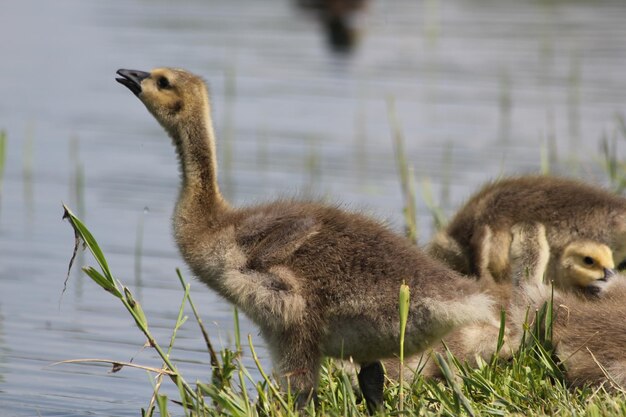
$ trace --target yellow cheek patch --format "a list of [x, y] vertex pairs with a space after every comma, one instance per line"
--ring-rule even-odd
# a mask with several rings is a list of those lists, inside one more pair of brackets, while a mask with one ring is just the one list
[[613, 270], [615, 266], [613, 257], [613, 253], [608, 246], [598, 242], [583, 240], [570, 243], [564, 250], [561, 266], [565, 270], [563, 278], [563, 285], [587, 286], [597, 280], [605, 278], [605, 269]]

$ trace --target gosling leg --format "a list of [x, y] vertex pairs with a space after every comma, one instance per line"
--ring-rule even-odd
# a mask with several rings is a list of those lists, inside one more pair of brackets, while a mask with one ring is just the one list
[[361, 391], [366, 401], [367, 408], [369, 413], [373, 414], [378, 410], [382, 409], [383, 401], [384, 371], [383, 367], [380, 361], [363, 364], [362, 363], [360, 371], [358, 374], [358, 380]]
[[322, 356], [314, 337], [307, 337], [307, 332], [300, 329], [290, 329], [286, 331], [272, 333], [268, 340], [275, 366], [281, 375], [283, 390], [289, 388], [291, 392], [296, 394], [296, 405], [299, 410], [304, 408], [311, 400], [317, 403], [317, 395], [316, 390], [318, 382]]

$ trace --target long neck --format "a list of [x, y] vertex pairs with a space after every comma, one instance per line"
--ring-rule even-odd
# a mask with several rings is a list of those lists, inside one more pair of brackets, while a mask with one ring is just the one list
[[183, 125], [178, 127], [177, 131], [173, 133], [175, 145], [178, 153], [181, 166], [182, 178], [182, 194], [187, 197], [191, 197], [206, 206], [214, 207], [223, 203], [217, 181], [217, 168], [214, 131], [207, 106], [201, 111], [194, 112], [197, 116]]

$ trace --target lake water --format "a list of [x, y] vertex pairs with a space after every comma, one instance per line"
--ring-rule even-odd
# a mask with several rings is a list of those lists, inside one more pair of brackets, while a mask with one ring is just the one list
[[[617, 138], [617, 156], [623, 160], [625, 144], [618, 117], [626, 116], [626, 2], [616, 1], [438, 0], [372, 1], [360, 20], [364, 33], [352, 54], [338, 55], [327, 49], [317, 19], [286, 1], [188, 1], [4, 0], [0, 21], [0, 128], [7, 132], [6, 157], [0, 192], [0, 416], [137, 416], [152, 392], [147, 374], [129, 368], [112, 375], [106, 365], [49, 365], [65, 359], [104, 358], [159, 366], [153, 352], [140, 349], [145, 341], [119, 302], [76, 271], [72, 272], [65, 295], [61, 294], [73, 243], [71, 228], [61, 220], [63, 201], [82, 216], [104, 249], [115, 276], [128, 285], [142, 303], [157, 339], [166, 345], [183, 296], [174, 269], [184, 267], [171, 238], [170, 217], [178, 184], [176, 160], [170, 141], [136, 98], [113, 80], [117, 68], [149, 69], [156, 66], [182, 66], [204, 76], [211, 86], [219, 144], [220, 179], [224, 193], [237, 204], [257, 202], [281, 195], [314, 195], [367, 210], [401, 231], [403, 201], [396, 168], [391, 126], [400, 129], [418, 186], [419, 225], [422, 243], [432, 234], [432, 221], [420, 192], [426, 184], [449, 215], [480, 184], [499, 175], [539, 171], [544, 149], [552, 167], [593, 181], [607, 182], [599, 163], [601, 137]], [[216, 346], [233, 346], [232, 308], [195, 281], [191, 289]], [[180, 331], [173, 356], [189, 380], [209, 378], [209, 359], [192, 319]], [[242, 333], [252, 334], [263, 357], [263, 345], [254, 327], [244, 320]], [[136, 256], [138, 234], [142, 243], [141, 257]], [[248, 351], [244, 361], [252, 367]]]

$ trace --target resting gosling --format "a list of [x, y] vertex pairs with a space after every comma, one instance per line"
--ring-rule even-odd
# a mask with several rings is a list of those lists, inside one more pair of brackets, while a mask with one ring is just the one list
[[[571, 387], [610, 385], [616, 383], [622, 387], [626, 387], [626, 306], [626, 279], [622, 276], [597, 300], [584, 300], [573, 293], [554, 290], [554, 301], [555, 319], [553, 323], [553, 341], [555, 348], [555, 355], [564, 367], [566, 384]], [[493, 322], [483, 322], [479, 324], [471, 324], [453, 332], [444, 338], [447, 347], [461, 362], [476, 366], [478, 357], [488, 363], [496, 351], [500, 328]], [[519, 347], [527, 312], [536, 311], [552, 298], [552, 287], [543, 283], [524, 284], [516, 293], [518, 301], [507, 311], [507, 324], [505, 328], [505, 342], [498, 354], [501, 359], [509, 359]], [[442, 378], [441, 368], [427, 354], [416, 354], [405, 359], [405, 365], [408, 369], [404, 377], [410, 381], [418, 371], [423, 377]], [[398, 372], [399, 362], [397, 358], [383, 360], [388, 377], [393, 380], [398, 380], [399, 376]], [[445, 349], [438, 346], [435, 350], [445, 356]], [[601, 366], [606, 370], [606, 375]]]
[[525, 281], [542, 282], [552, 280], [556, 287], [567, 290], [577, 290], [579, 294], [594, 296], [600, 295], [613, 283], [614, 269], [614, 263], [611, 249], [606, 245], [593, 241], [580, 239], [569, 243], [555, 261], [550, 264], [550, 247], [548, 242], [544, 225], [539, 223], [518, 223], [511, 228], [512, 240], [509, 250], [509, 257], [513, 284], [518, 284]]
[[[507, 321], [505, 329], [505, 342], [498, 354], [501, 359], [509, 359], [521, 343], [527, 312], [536, 311], [553, 298], [554, 317], [553, 328], [553, 340], [556, 355], [564, 367], [566, 381], [570, 386], [599, 385], [608, 382], [626, 386], [626, 306], [623, 301], [626, 297], [626, 277], [616, 275], [601, 297], [592, 301], [583, 299], [572, 293], [555, 290], [543, 282], [544, 271], [548, 264], [549, 248], [540, 224], [516, 225], [512, 234], [511, 253], [512, 269], [521, 275], [518, 285], [510, 285], [509, 291], [499, 294], [499, 299], [507, 311]], [[478, 357], [488, 362], [496, 350], [500, 326], [493, 321], [471, 324], [455, 331], [445, 338], [446, 345], [459, 360], [475, 365]], [[413, 355], [405, 362], [410, 371], [407, 378], [412, 378], [415, 371], [419, 371], [426, 377], [442, 377], [440, 368], [431, 360], [427, 361], [422, 355]], [[390, 378], [397, 380], [399, 362], [395, 359], [383, 360]], [[441, 348], [437, 348], [441, 354], [445, 351]]]
[[612, 275], [615, 259], [619, 269], [626, 269], [626, 199], [597, 187], [570, 179], [546, 176], [524, 176], [501, 180], [487, 185], [470, 199], [457, 213], [446, 228], [436, 235], [428, 247], [428, 252], [463, 274], [479, 276], [488, 274], [498, 281], [507, 281], [511, 279], [509, 252], [511, 241], [511, 228], [518, 223], [543, 223], [551, 254], [546, 273], [546, 282], [555, 281], [557, 287], [564, 289], [580, 289], [584, 292], [595, 293], [601, 291], [604, 281]]
[[289, 378], [290, 387], [298, 392], [298, 406], [304, 405], [309, 397], [314, 397], [322, 356], [351, 357], [362, 366], [362, 388], [370, 410], [382, 404], [383, 377], [379, 359], [397, 354], [399, 342], [398, 293], [403, 280], [410, 286], [412, 293], [405, 345], [406, 352], [421, 352], [456, 327], [489, 318], [492, 299], [481, 292], [479, 283], [464, 278], [430, 258], [401, 236], [395, 234], [377, 222], [362, 215], [315, 203], [283, 200], [253, 207], [233, 208], [224, 199], [218, 189], [215, 144], [208, 93], [204, 82], [198, 77], [182, 69], [158, 68], [150, 72], [119, 69], [117, 81], [129, 88], [144, 104], [173, 140], [180, 162], [182, 185], [173, 217], [174, 235], [183, 258], [196, 276], [219, 294], [238, 307], [258, 325], [280, 374]]
[[[556, 357], [563, 363], [565, 370], [565, 380], [569, 386], [576, 387], [587, 385], [596, 386], [609, 383], [616, 383], [622, 387], [626, 387], [626, 328], [626, 279], [620, 277], [604, 294], [602, 298], [593, 301], [583, 299], [570, 292], [554, 290], [554, 306], [556, 317], [553, 326], [553, 339]], [[478, 357], [488, 362], [495, 352], [500, 328], [493, 323], [483, 322], [466, 326], [448, 335], [445, 339], [446, 345], [460, 361], [475, 366]], [[544, 283], [526, 284], [515, 293], [518, 301], [508, 312], [505, 333], [505, 343], [498, 355], [502, 359], [509, 359], [520, 345], [524, 322], [527, 311], [536, 311], [552, 298], [552, 287]], [[406, 359], [405, 366], [410, 370], [404, 374], [408, 380], [412, 379], [416, 371], [425, 377], [442, 378], [441, 368], [425, 355], [417, 354]], [[393, 358], [383, 360], [388, 377], [394, 380], [398, 379], [399, 359]], [[438, 352], [444, 354], [444, 348], [436, 348]], [[606, 375], [601, 366], [606, 370]]]

